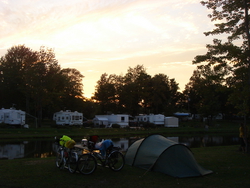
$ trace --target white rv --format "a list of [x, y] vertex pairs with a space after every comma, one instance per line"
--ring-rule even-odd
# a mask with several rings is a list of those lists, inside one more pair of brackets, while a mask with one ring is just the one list
[[165, 116], [161, 114], [151, 114], [147, 115], [142, 115], [136, 116], [136, 117], [137, 122], [147, 122], [152, 123], [156, 125], [164, 125], [164, 120]]
[[62, 111], [54, 113], [53, 120], [56, 121], [57, 126], [58, 125], [63, 125], [61, 126], [67, 125], [71, 125], [69, 126], [76, 125], [81, 125], [79, 126], [83, 125], [83, 114], [76, 111], [74, 112], [69, 111], [71, 110], [65, 110], [67, 111]]
[[149, 121], [154, 124], [157, 125], [164, 125], [164, 120], [165, 116], [161, 114], [150, 114], [149, 117]]
[[104, 125], [107, 129], [110, 125], [114, 124], [116, 124], [120, 125], [121, 128], [128, 127], [129, 125], [129, 115], [123, 114], [112, 114], [110, 115], [96, 115], [94, 119], [93, 120], [93, 121], [96, 126], [98, 125]]
[[16, 110], [16, 109], [12, 107], [13, 108], [7, 109], [3, 109], [5, 108], [0, 109], [0, 123], [4, 123], [10, 125], [25, 125], [25, 112], [21, 110]]

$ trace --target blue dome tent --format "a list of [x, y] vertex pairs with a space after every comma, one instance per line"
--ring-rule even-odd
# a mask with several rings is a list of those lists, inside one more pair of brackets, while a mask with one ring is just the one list
[[206, 175], [212, 173], [212, 171], [205, 169], [198, 164], [195, 159], [192, 153], [188, 147], [182, 144], [179, 144], [168, 139], [161, 135], [154, 134], [147, 137], [139, 140], [133, 143], [128, 149], [125, 156], [125, 160], [126, 164], [137, 167], [145, 169], [159, 172], [164, 173], [171, 176], [180, 178], [187, 177], [194, 177]]

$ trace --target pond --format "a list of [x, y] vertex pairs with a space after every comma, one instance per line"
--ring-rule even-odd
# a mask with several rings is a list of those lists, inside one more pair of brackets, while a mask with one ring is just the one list
[[[54, 156], [54, 153], [56, 146], [54, 143], [54, 140], [36, 140], [34, 141], [27, 141], [11, 142], [5, 143], [7, 142], [0, 142], [0, 159], [9, 159], [30, 158], [44, 158]], [[184, 144], [191, 148], [204, 147], [218, 146], [229, 145], [239, 145], [239, 140], [238, 136], [203, 136], [195, 137], [166, 137], [169, 139], [178, 143]], [[121, 147], [123, 151], [126, 151], [131, 144], [135, 141], [141, 138], [137, 137], [132, 137], [130, 138], [120, 138], [112, 139], [115, 146]], [[74, 139], [79, 145], [81, 139]]]

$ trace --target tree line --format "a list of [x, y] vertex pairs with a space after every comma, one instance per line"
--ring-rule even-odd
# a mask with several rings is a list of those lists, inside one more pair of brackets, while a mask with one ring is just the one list
[[105, 74], [107, 73], [102, 74], [100, 79], [97, 83], [93, 99], [98, 103], [101, 111], [105, 113], [126, 113], [131, 115], [146, 114], [152, 113], [155, 114], [163, 113], [166, 114], [173, 114], [177, 109], [176, 105], [180, 92], [178, 92], [179, 87], [175, 80], [176, 79], [170, 79], [167, 75], [161, 74], [157, 74], [152, 77], [146, 71], [143, 65], [138, 65], [133, 68], [129, 67], [125, 76], [112, 74], [111, 75]]
[[197, 65], [197, 67], [187, 84], [184, 91], [180, 92], [178, 84], [174, 78], [170, 78], [164, 74], [149, 75], [143, 65], [138, 65], [134, 67], [129, 67], [125, 75], [108, 74], [103, 73], [97, 82], [94, 95], [91, 100], [85, 99], [83, 89], [83, 80], [84, 76], [76, 69], [62, 69], [55, 57], [54, 51], [45, 47], [41, 47], [39, 51], [34, 51], [24, 45], [12, 46], [0, 60], [0, 106], [7, 108], [14, 103], [17, 108], [22, 109], [41, 120], [44, 118], [51, 118], [54, 112], [65, 109], [69, 109], [83, 112], [84, 116], [91, 119], [96, 114], [121, 113], [126, 113], [131, 115], [155, 113], [159, 113], [168, 116], [178, 111], [183, 112], [188, 112], [194, 114], [201, 114], [205, 117], [215, 117], [219, 112], [231, 117], [235, 115], [246, 118], [249, 114], [250, 80], [250, 54], [249, 17], [248, 13], [250, 0], [211, 0], [207, 1], [200, 1], [202, 5], [207, 7], [212, 12], [208, 15], [211, 21], [216, 21], [214, 30], [203, 33], [207, 36], [223, 34], [227, 36], [226, 42], [220, 39], [214, 39], [212, 44], [207, 44], [207, 53], [202, 55], [197, 55], [192, 62]]

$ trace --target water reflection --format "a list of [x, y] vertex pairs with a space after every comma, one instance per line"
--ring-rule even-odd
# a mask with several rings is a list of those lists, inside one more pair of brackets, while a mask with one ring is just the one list
[[15, 158], [23, 158], [24, 156], [24, 148], [25, 148], [24, 144], [7, 144], [5, 145], [1, 145], [0, 148], [0, 158], [14, 159]]
[[53, 143], [53, 141], [23, 141], [21, 142], [12, 142], [7, 144], [5, 143], [1, 143], [0, 141], [0, 159], [9, 159], [28, 158], [44, 158], [49, 157], [54, 155], [54, 153], [51, 147], [51, 146]]
[[[56, 146], [53, 139], [52, 140], [32, 141], [13, 142], [9, 143], [4, 143], [0, 142], [0, 159], [8, 159], [29, 158], [45, 158], [49, 157], [54, 156], [54, 152], [56, 148]], [[184, 144], [191, 148], [200, 147], [220, 146], [225, 145], [235, 145], [239, 144], [238, 136], [204, 136], [200, 137], [166, 137], [169, 139], [178, 143]], [[112, 139], [115, 146], [119, 146], [125, 152], [131, 144], [141, 137], [133, 137], [131, 138], [122, 138]], [[79, 145], [81, 139], [79, 138]]]
[[205, 136], [201, 137], [197, 136], [195, 137], [179, 137], [179, 141], [178, 142], [186, 145], [191, 148], [203, 147], [220, 146], [231, 145], [235, 145], [239, 144], [239, 140], [238, 136]]

